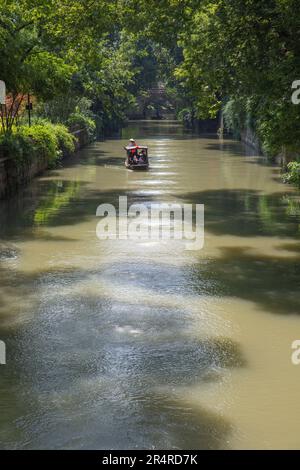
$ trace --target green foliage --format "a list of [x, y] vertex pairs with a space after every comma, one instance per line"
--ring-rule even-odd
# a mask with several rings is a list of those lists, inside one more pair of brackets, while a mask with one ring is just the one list
[[134, 22], [134, 29], [139, 36], [149, 38], [169, 49], [173, 52], [177, 48], [176, 39], [180, 32], [188, 29], [190, 18], [190, 10], [196, 8], [202, 0], [130, 0], [120, 1], [120, 14], [124, 24], [131, 30]]
[[290, 162], [287, 166], [287, 172], [284, 176], [284, 181], [287, 183], [291, 183], [297, 185], [299, 188], [300, 186], [300, 162], [294, 161], [292, 162]]
[[185, 126], [190, 127], [192, 126], [194, 115], [193, 110], [190, 108], [185, 108], [181, 110], [180, 110], [177, 115], [177, 119], [181, 121]]
[[226, 125], [238, 135], [245, 126], [250, 126], [258, 135], [266, 152], [274, 155], [284, 147], [290, 152], [300, 148], [300, 106], [296, 106], [291, 103], [291, 83], [300, 76], [300, 32], [299, 27], [300, 15], [297, 0], [272, 0], [267, 2], [254, 0], [178, 0], [164, 0], [157, 5], [155, 1], [137, 1], [128, 2], [132, 9], [138, 2], [139, 8], [138, 17], [146, 21], [146, 34], [160, 41], [164, 45], [176, 42], [183, 50], [183, 60], [178, 62], [175, 72], [177, 79], [182, 82], [186, 93], [186, 97], [190, 97], [197, 117], [202, 118], [216, 117], [218, 110], [225, 104], [225, 115]]
[[67, 124], [71, 130], [76, 130], [85, 129], [88, 133], [90, 139], [93, 139], [95, 136], [96, 128], [96, 124], [94, 120], [90, 117], [84, 114], [77, 112], [72, 114], [71, 114], [67, 122]]
[[241, 101], [236, 99], [231, 99], [224, 105], [223, 110], [224, 122], [226, 129], [232, 133], [236, 138], [240, 138], [241, 131], [245, 128], [246, 122], [246, 112], [245, 107]]
[[70, 154], [75, 151], [74, 138], [69, 132], [66, 127], [62, 125], [43, 122], [30, 127], [22, 126], [15, 128], [13, 132], [0, 135], [0, 144], [4, 156], [17, 160], [20, 165], [29, 161], [34, 157], [40, 159], [44, 159], [48, 162], [49, 167], [54, 166], [63, 155]]
[[49, 125], [49, 127], [53, 132], [55, 135], [57, 143], [57, 148], [61, 151], [63, 156], [68, 156], [74, 153], [75, 149], [75, 138], [68, 130], [65, 125], [59, 124], [53, 124]]
[[116, 11], [113, 7], [113, 2], [102, 0], [95, 2], [91, 0], [85, 0], [81, 2], [74, 0], [48, 0], [34, 1], [26, 0], [12, 1], [0, 0], [0, 62], [1, 78], [6, 81], [9, 92], [31, 92], [42, 97], [51, 96], [67, 88], [72, 75], [81, 65], [85, 58], [91, 62], [97, 54], [97, 50], [99, 38], [110, 32], [113, 22], [116, 18]]
[[37, 95], [50, 96], [58, 89], [64, 90], [67, 86], [73, 70], [73, 64], [65, 62], [60, 53], [60, 48], [53, 41], [54, 37], [50, 38], [49, 31], [53, 2], [30, 2], [23, 0], [16, 2], [8, 2], [4, 0], [0, 0], [0, 47], [1, 51], [0, 62], [1, 78], [5, 80], [8, 92], [15, 93], [25, 93], [32, 92]]
[[[162, 110], [175, 110], [186, 123], [195, 118], [214, 118], [223, 107], [226, 126], [238, 136], [243, 128], [249, 126], [257, 133], [267, 154], [274, 155], [283, 148], [294, 153], [300, 146], [300, 107], [291, 104], [291, 83], [300, 77], [300, 15], [297, 0], [272, 0], [268, 1], [246, 0], [148, 0], [44, 0], [36, 1], [26, 0], [14, 1], [0, 0], [0, 61], [1, 79], [5, 79], [9, 93], [22, 95], [29, 92], [38, 100], [36, 114], [56, 123], [67, 123], [72, 126], [79, 125], [86, 127], [91, 135], [95, 132], [92, 120], [96, 121], [98, 130], [116, 129], [126, 118], [128, 110], [139, 107], [145, 115], [150, 108], [160, 114]], [[162, 83], [165, 91], [163, 99], [151, 91], [155, 88]]]
[[85, 91], [86, 95], [92, 102], [91, 110], [93, 114], [98, 120], [102, 121], [105, 127], [112, 129], [119, 126], [126, 118], [126, 112], [135, 100], [130, 88], [137, 70], [131, 65], [135, 54], [135, 45], [134, 40], [130, 35], [126, 35], [123, 31], [119, 31], [115, 36], [113, 41], [102, 41], [100, 45], [100, 52], [97, 64], [93, 68], [89, 63], [86, 68]]
[[37, 155], [41, 158], [45, 158], [51, 163], [57, 160], [60, 155], [60, 150], [59, 150], [57, 137], [51, 125], [47, 126], [40, 124], [31, 127], [23, 126], [19, 127], [16, 132], [16, 138], [24, 140], [28, 143], [28, 147], [31, 143], [32, 151], [32, 155]]
[[92, 103], [92, 101], [86, 97], [82, 95], [82, 90], [77, 92], [71, 87], [69, 91], [63, 95], [59, 95], [54, 98], [50, 100], [38, 102], [35, 108], [35, 115], [40, 118], [44, 118], [54, 123], [67, 123], [68, 120], [71, 114], [76, 112], [82, 114], [89, 116], [93, 116], [90, 110]]
[[25, 137], [21, 134], [5, 133], [0, 133], [0, 146], [2, 153], [4, 157], [13, 158], [19, 162], [27, 161], [31, 158], [32, 154], [32, 144], [30, 139]]
[[[158, 114], [162, 110], [182, 107], [182, 89], [178, 92], [178, 84], [173, 74], [174, 69], [181, 59], [181, 52], [174, 40], [172, 28], [177, 24], [183, 24], [181, 2], [174, 1], [152, 2], [113, 0], [84, 0], [80, 2], [76, 0], [46, 0], [37, 1], [21, 0], [17, 2], [0, 0], [0, 62], [1, 78], [6, 81], [8, 92], [15, 96], [23, 96], [28, 93], [35, 96], [34, 109], [35, 115], [56, 122], [67, 123], [73, 114], [81, 114], [96, 121], [98, 131], [112, 130], [118, 128], [127, 117], [127, 112], [138, 101], [146, 108], [154, 108]], [[150, 93], [149, 99], [144, 99], [149, 89], [157, 86], [158, 82], [164, 82], [166, 103], [158, 102], [157, 96]], [[163, 38], [164, 47], [154, 39], [150, 38], [158, 19], [164, 22], [164, 28], [154, 29]], [[89, 111], [83, 110], [80, 106], [86, 99], [89, 103]], [[88, 127], [90, 133], [94, 132], [90, 121]]]
[[[119, 114], [123, 113], [126, 106], [128, 76], [131, 76], [129, 59], [119, 61], [122, 41], [117, 41], [114, 32], [119, 28], [117, 7], [118, 1], [102, 0], [95, 1], [91, 0], [47, 0], [37, 1], [21, 0], [17, 2], [0, 0], [0, 63], [1, 79], [6, 82], [8, 93], [14, 96], [22, 96], [29, 93], [38, 99], [37, 114], [57, 122], [65, 122], [76, 109], [78, 102], [84, 98], [93, 99], [99, 115], [113, 113], [113, 108], [120, 108]], [[121, 55], [126, 56], [126, 50], [124, 46]], [[42, 113], [41, 101], [45, 105]], [[64, 110], [62, 104], [66, 105]]]

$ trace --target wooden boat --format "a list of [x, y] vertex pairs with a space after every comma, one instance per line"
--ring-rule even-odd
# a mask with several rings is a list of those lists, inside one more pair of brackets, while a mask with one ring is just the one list
[[125, 167], [131, 170], [147, 170], [149, 167], [148, 151], [148, 147], [146, 146], [126, 146], [128, 147], [124, 147], [124, 148], [126, 152]]

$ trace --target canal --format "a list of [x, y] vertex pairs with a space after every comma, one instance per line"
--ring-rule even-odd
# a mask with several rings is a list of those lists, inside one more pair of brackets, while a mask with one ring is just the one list
[[[300, 337], [300, 207], [299, 196], [293, 188], [282, 184], [279, 169], [250, 154], [238, 142], [190, 134], [175, 122], [141, 122], [131, 124], [123, 130], [122, 138], [95, 143], [59, 168], [45, 174], [8, 201], [0, 202], [0, 338], [6, 345], [6, 365], [0, 365], [0, 448], [5, 449], [179, 449], [300, 448], [300, 366], [291, 364], [292, 342]], [[128, 196], [128, 203], [175, 202], [205, 204], [205, 245], [202, 250], [188, 251], [182, 241], [99, 240], [96, 236], [96, 207], [103, 203], [117, 204], [119, 196]], [[150, 172], [129, 172], [124, 167], [123, 147], [131, 136], [150, 147]]]

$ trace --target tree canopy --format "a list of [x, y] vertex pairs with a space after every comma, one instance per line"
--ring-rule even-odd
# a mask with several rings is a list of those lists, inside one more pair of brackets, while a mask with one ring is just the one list
[[61, 94], [78, 108], [90, 102], [90, 110], [103, 122], [121, 122], [137, 100], [145, 106], [152, 106], [150, 89], [162, 83], [167, 91], [166, 100], [173, 100], [177, 111], [187, 106], [198, 118], [215, 117], [220, 109], [224, 109], [227, 121], [240, 129], [250, 124], [258, 134], [268, 151], [277, 152], [283, 146], [298, 148], [300, 143], [300, 108], [291, 103], [292, 82], [300, 77], [300, 14], [297, 0], [162, 0], [158, 2], [154, 0], [0, 0], [0, 61], [1, 79], [6, 81], [8, 91], [13, 95], [32, 94], [44, 103], [55, 103]]

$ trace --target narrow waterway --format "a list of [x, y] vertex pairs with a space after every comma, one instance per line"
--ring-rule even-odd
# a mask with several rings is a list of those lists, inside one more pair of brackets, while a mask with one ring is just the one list
[[[0, 365], [0, 447], [7, 449], [135, 449], [300, 448], [300, 368], [291, 363], [291, 343], [300, 337], [300, 195], [290, 187], [282, 184], [279, 169], [269, 166], [255, 156], [247, 155], [239, 142], [192, 135], [173, 122], [133, 123], [124, 130], [122, 138], [94, 144], [65, 165], [35, 180], [30, 186], [8, 201], [0, 203], [0, 339], [7, 344], [7, 365]], [[117, 204], [119, 196], [126, 196], [129, 202], [171, 202], [205, 204], [205, 247], [199, 251], [187, 251], [182, 241], [100, 241], [96, 236], [96, 207], [103, 202]], [[147, 172], [130, 172], [124, 168], [123, 147], [131, 136], [150, 146], [151, 169]]]

